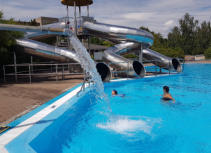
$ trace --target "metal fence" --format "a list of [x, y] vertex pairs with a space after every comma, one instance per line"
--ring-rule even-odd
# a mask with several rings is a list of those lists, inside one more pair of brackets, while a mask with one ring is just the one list
[[9, 77], [13, 77], [17, 83], [19, 79], [28, 78], [30, 83], [32, 82], [32, 78], [35, 77], [55, 77], [56, 80], [60, 79], [58, 78], [64, 79], [66, 75], [82, 75], [84, 74], [83, 69], [82, 69], [80, 64], [78, 63], [63, 63], [57, 64], [41, 63], [37, 64], [35, 63], [31, 64], [28, 63], [24, 64], [16, 64], [4, 65], [3, 67], [3, 71], [4, 81], [6, 82]]
[[[46, 77], [55, 77], [55, 80], [61, 80], [65, 79], [65, 76], [70, 75], [84, 75], [84, 71], [79, 63], [59, 63], [61, 64], [55, 63], [28, 63], [24, 64], [16, 64], [4, 65], [3, 68], [3, 74], [5, 83], [8, 79], [13, 79], [17, 82], [18, 82], [18, 80], [29, 78], [28, 79], [31, 84], [33, 78]], [[113, 79], [118, 78], [128, 78], [133, 77], [128, 74], [134, 69], [129, 65], [132, 63], [128, 62], [116, 62], [114, 63], [110, 62], [106, 64], [110, 67], [111, 72], [111, 76]], [[163, 67], [161, 68], [151, 63], [156, 62], [151, 60], [147, 61], [145, 60], [143, 64], [144, 64], [147, 76], [151, 75], [170, 74], [176, 74], [177, 72], [168, 68], [171, 66], [169, 62], [169, 67]], [[122, 64], [127, 65], [126, 68], [122, 68], [124, 69], [114, 65], [120, 65]], [[184, 71], [184, 60], [180, 60], [182, 66]], [[137, 77], [139, 76], [134, 76]]]

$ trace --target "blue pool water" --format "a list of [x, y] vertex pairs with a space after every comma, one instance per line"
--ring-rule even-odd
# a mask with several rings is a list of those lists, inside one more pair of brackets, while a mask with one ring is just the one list
[[[79, 99], [74, 105], [54, 120], [54, 122], [45, 128], [45, 130], [32, 140], [29, 144], [36, 152], [41, 153], [210, 153], [211, 151], [211, 65], [207, 64], [186, 64], [183, 73], [176, 75], [147, 78], [142, 79], [108, 83], [105, 84], [105, 91], [108, 95], [110, 100], [110, 106], [105, 102], [97, 101], [92, 94], [87, 94]], [[170, 92], [176, 101], [175, 104], [161, 101], [162, 87], [167, 84], [170, 88]], [[114, 88], [121, 94], [125, 94], [125, 98], [119, 97], [112, 97], [111, 92]], [[107, 108], [111, 106], [112, 112]]]

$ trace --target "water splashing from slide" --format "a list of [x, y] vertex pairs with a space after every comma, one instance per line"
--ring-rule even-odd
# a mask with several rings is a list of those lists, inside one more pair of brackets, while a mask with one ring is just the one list
[[77, 56], [83, 69], [86, 70], [84, 71], [90, 75], [89, 80], [89, 81], [94, 83], [93, 85], [96, 90], [99, 93], [95, 95], [100, 98], [102, 99], [106, 97], [104, 91], [104, 86], [101, 78], [98, 72], [97, 71], [95, 62], [92, 59], [86, 49], [81, 43], [79, 39], [75, 36], [74, 35], [71, 31], [68, 31], [69, 35], [69, 40], [75, 50]]

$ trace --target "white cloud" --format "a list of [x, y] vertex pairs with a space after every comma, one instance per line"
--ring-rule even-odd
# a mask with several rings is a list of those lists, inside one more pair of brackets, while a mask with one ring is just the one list
[[170, 27], [173, 25], [174, 25], [174, 21], [173, 20], [169, 20], [163, 24], [165, 25], [163, 26]]
[[133, 13], [128, 13], [123, 15], [122, 17], [127, 20], [133, 20], [136, 21], [134, 20], [140, 21], [144, 21], [149, 19], [155, 14], [153, 13], [147, 13], [139, 12], [135, 12]]

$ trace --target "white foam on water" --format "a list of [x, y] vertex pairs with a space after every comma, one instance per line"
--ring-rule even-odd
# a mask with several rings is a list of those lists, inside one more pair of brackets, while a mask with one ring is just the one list
[[128, 135], [132, 135], [138, 132], [144, 132], [146, 134], [150, 135], [154, 124], [156, 122], [150, 120], [146, 121], [141, 119], [136, 120], [125, 118], [120, 118], [116, 119], [111, 119], [113, 120], [106, 122], [108, 123], [98, 123], [96, 126], [99, 128], [111, 131], [113, 131], [120, 134]]

